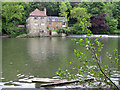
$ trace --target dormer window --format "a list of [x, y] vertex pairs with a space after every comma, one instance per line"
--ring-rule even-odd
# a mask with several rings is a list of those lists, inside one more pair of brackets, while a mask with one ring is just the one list
[[41, 17], [41, 20], [45, 19], [43, 18], [45, 17]]
[[39, 19], [37, 18], [39, 17], [34, 17], [35, 20]]

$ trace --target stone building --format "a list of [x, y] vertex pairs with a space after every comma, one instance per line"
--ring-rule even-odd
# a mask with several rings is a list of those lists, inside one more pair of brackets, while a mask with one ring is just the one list
[[51, 34], [50, 31], [52, 31], [52, 35], [54, 34], [58, 34], [53, 30], [56, 29], [67, 27], [68, 23], [67, 24], [67, 19], [66, 19], [63, 17], [51, 16], [47, 16], [46, 13], [46, 8], [44, 8], [44, 11], [41, 11], [37, 9], [30, 13], [30, 14], [27, 20], [26, 19], [26, 24], [27, 30], [29, 34], [29, 35], [34, 36], [49, 36]]

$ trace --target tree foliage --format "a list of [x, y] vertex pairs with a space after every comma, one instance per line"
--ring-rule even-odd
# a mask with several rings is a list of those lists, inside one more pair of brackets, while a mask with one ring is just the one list
[[77, 20], [77, 22], [74, 27], [76, 28], [74, 29], [80, 30], [80, 31], [84, 29], [81, 27], [82, 26], [82, 22], [84, 22], [86, 26], [86, 27], [90, 26], [90, 19], [89, 21], [90, 16], [87, 12], [87, 9], [86, 8], [74, 7], [71, 11], [71, 18], [73, 18]]
[[16, 31], [14, 30], [15, 26], [17, 26], [23, 19], [24, 11], [24, 7], [18, 3], [16, 2], [17, 3], [8, 2], [6, 3], [2, 3], [2, 7], [3, 5], [2, 10], [2, 22], [3, 20], [2, 29], [4, 29], [7, 33], [8, 34], [15, 34]]
[[106, 5], [104, 7], [103, 12], [105, 12], [107, 14], [106, 19], [106, 24], [107, 22], [109, 26], [108, 30], [111, 34], [114, 30], [117, 30], [118, 23], [117, 18], [116, 20], [113, 16], [113, 11], [115, 10], [116, 6], [116, 4], [115, 3], [111, 3], [110, 2], [106, 3]]
[[107, 24], [109, 25], [108, 32], [111, 33], [119, 28], [120, 27], [119, 23], [120, 25], [119, 19], [120, 21], [120, 12], [119, 14], [120, 10], [120, 2], [115, 3], [117, 2], [90, 2], [92, 3], [86, 2], [82, 2], [84, 3], [79, 3], [78, 6], [81, 7], [86, 8], [88, 13], [92, 14], [90, 15], [98, 16], [102, 13], [106, 13], [107, 14], [106, 19], [105, 19]]
[[69, 10], [71, 10], [72, 7], [70, 3], [68, 2], [60, 2], [59, 9], [60, 11], [59, 15], [63, 17], [68, 18], [68, 14], [70, 13]]
[[105, 5], [105, 3], [103, 2], [82, 2], [84, 3], [80, 3], [78, 4], [80, 8], [81, 7], [86, 8], [88, 13], [91, 13], [89, 14], [93, 15], [97, 16], [101, 14], [103, 9]]
[[92, 26], [91, 24], [91, 31], [94, 33], [98, 33], [96, 34], [101, 33], [107, 32], [107, 28], [109, 27], [108, 24], [105, 23], [105, 18], [106, 14], [104, 13], [100, 14], [102, 15], [96, 16], [92, 16], [91, 18], [91, 22]]
[[[82, 19], [83, 18], [85, 18], [87, 22], [89, 22], [88, 18], [91, 16], [98, 16], [102, 13], [106, 13], [107, 15], [105, 19], [106, 23], [109, 25], [108, 32], [111, 33], [112, 33], [117, 30], [120, 29], [120, 2], [86, 2], [77, 3], [69, 2], [31, 2], [27, 3], [21, 2], [2, 2], [2, 23], [3, 23], [2, 27], [3, 31], [6, 31], [8, 35], [14, 33], [15, 35], [15, 31], [17, 31], [14, 27], [18, 25], [18, 24], [22, 24], [24, 25], [26, 24], [26, 20], [31, 12], [35, 10], [37, 7], [39, 10], [43, 10], [46, 6], [47, 11], [47, 15], [50, 16], [57, 16], [66, 17], [68, 20], [68, 25], [72, 24], [76, 24], [71, 26], [75, 27], [75, 32], [79, 31], [79, 33], [84, 33], [80, 31], [83, 29], [81, 29], [80, 22]], [[99, 34], [101, 32], [100, 30]], [[90, 26], [89, 24], [88, 26]]]
[[114, 10], [111, 12], [113, 12], [113, 16], [118, 22], [118, 26], [116, 27], [120, 29], [120, 0], [119, 2], [115, 2], [113, 3], [114, 5]]

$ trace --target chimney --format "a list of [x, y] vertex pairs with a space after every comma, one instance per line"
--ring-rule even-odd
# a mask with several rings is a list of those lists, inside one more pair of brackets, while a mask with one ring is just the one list
[[46, 8], [44, 8], [45, 16], [46, 14]]

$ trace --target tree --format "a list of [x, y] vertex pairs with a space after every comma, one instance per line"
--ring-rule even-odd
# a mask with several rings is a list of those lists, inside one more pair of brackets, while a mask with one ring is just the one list
[[89, 14], [87, 14], [87, 10], [88, 9], [84, 8], [76, 7], [78, 8], [74, 7], [71, 11], [71, 16], [72, 18], [76, 18], [78, 22], [84, 18], [87, 18], [85, 19], [89, 18]]
[[116, 31], [118, 26], [119, 28], [119, 22], [118, 22], [120, 18], [119, 15], [120, 17], [119, 13], [120, 15], [119, 10], [120, 12], [119, 7], [120, 6], [118, 1], [117, 3], [113, 2], [112, 3], [110, 2], [89, 2], [91, 3], [87, 2], [82, 2], [84, 3], [79, 3], [78, 6], [80, 7], [87, 8], [87, 12], [91, 14], [92, 15], [99, 16], [102, 12], [103, 14], [103, 12], [107, 14], [106, 19], [106, 24], [107, 22], [109, 26], [108, 31], [110, 33], [114, 32], [115, 29]]
[[89, 17], [90, 19], [90, 14], [87, 13], [87, 9], [86, 8], [74, 7], [71, 11], [71, 18], [73, 18], [77, 20], [77, 22], [74, 27], [76, 28], [74, 29], [81, 30], [85, 30], [81, 28], [82, 24], [82, 22], [84, 22], [86, 26], [86, 27], [90, 26], [90, 22]]
[[98, 33], [96, 34], [100, 33], [103, 33], [107, 31], [108, 26], [109, 25], [105, 23], [105, 18], [106, 14], [104, 13], [100, 14], [102, 15], [96, 16], [92, 16], [91, 19], [91, 31], [94, 33]]
[[70, 3], [68, 2], [61, 2], [59, 6], [60, 13], [58, 14], [61, 16], [66, 18], [67, 20], [69, 12], [71, 9], [72, 8]]
[[[83, 80], [84, 83], [86, 81], [83, 79], [87, 79], [91, 77], [93, 77], [94, 78], [96, 82], [96, 86], [93, 87], [102, 88], [107, 88], [106, 85], [108, 85], [111, 87], [109, 88], [114, 88], [118, 90], [119, 90], [119, 88], [110, 78], [110, 74], [108, 74], [112, 71], [110, 70], [116, 70], [115, 68], [113, 69], [109, 68], [111, 67], [111, 65], [116, 66], [120, 65], [119, 64], [118, 51], [117, 49], [114, 49], [114, 54], [112, 58], [113, 59], [109, 58], [112, 57], [107, 55], [111, 64], [109, 67], [109, 65], [103, 65], [104, 61], [101, 57], [101, 52], [104, 46], [104, 44], [102, 44], [100, 40], [102, 37], [101, 35], [99, 38], [95, 38], [95, 40], [93, 41], [90, 36], [92, 35], [90, 30], [84, 27], [85, 25], [86, 24], [83, 22], [81, 23], [84, 24], [82, 27], [84, 28], [84, 31], [88, 31], [87, 38], [86, 36], [83, 40], [82, 38], [78, 40], [73, 38], [72, 40], [74, 41], [74, 45], [82, 46], [82, 48], [84, 48], [87, 52], [88, 53], [90, 54], [88, 56], [85, 52], [81, 52], [83, 51], [79, 49], [74, 49], [74, 53], [80, 64], [81, 65], [76, 66], [71, 62], [70, 61], [70, 65], [69, 67], [71, 68], [66, 68], [68, 69], [64, 70], [60, 68], [59, 69], [56, 73], [56, 75], [58, 75], [60, 79], [64, 79], [64, 78], [68, 80], [75, 79], [79, 80]], [[91, 83], [94, 84], [91, 82], [88, 82], [87, 86], [91, 86]], [[85, 85], [86, 84], [83, 84], [83, 88]], [[105, 85], [102, 84], [106, 83], [105, 84]]]
[[111, 3], [110, 2], [106, 3], [106, 5], [104, 7], [103, 12], [104, 12], [108, 15], [104, 18], [106, 19], [106, 24], [107, 22], [109, 26], [108, 30], [111, 34], [114, 30], [117, 30], [118, 23], [117, 18], [116, 20], [113, 16], [113, 11], [116, 10], [116, 4], [115, 3]]
[[119, 20], [118, 21], [118, 27], [120, 30], [120, 1], [119, 2], [115, 2], [111, 3], [115, 5], [112, 6], [114, 6], [114, 10], [112, 11], [113, 13], [114, 20], [115, 19]]
[[84, 8], [86, 8], [88, 13], [91, 13], [89, 14], [93, 15], [97, 16], [101, 14], [103, 9], [104, 9], [105, 3], [103, 2], [81, 2], [83, 3], [79, 3], [78, 6]]
[[[0, 35], [2, 35], [2, 28], [1, 28], [2, 27], [2, 20], [0, 19]], [[1, 16], [2, 13], [2, 10], [1, 10], [2, 9], [2, 5], [0, 0], [0, 16]], [[1, 17], [0, 17], [1, 18]]]
[[2, 29], [6, 31], [8, 35], [9, 34], [15, 34], [16, 30], [14, 30], [15, 28], [13, 27], [16, 27], [22, 20], [24, 14], [24, 10], [23, 6], [16, 2], [12, 3], [14, 2], [9, 2], [5, 3], [2, 3], [2, 20], [3, 24], [2, 25]]

